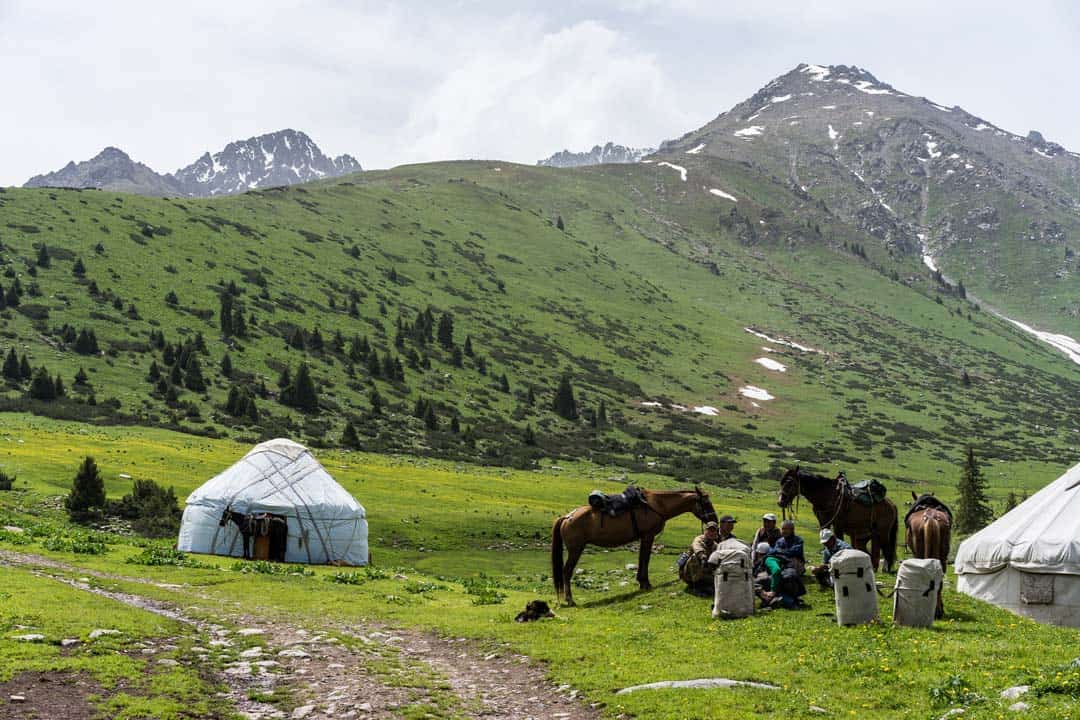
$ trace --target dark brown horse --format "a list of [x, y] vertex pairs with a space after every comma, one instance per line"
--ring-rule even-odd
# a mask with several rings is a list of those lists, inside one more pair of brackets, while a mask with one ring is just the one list
[[[918, 496], [912, 491], [913, 504], [905, 519], [906, 534], [904, 543], [915, 558], [935, 558], [940, 561], [943, 572], [947, 567], [947, 562], [950, 549], [952, 516], [948, 508], [930, 494]], [[936, 617], [940, 619], [943, 615], [942, 587], [938, 587]]]
[[869, 506], [858, 501], [845, 491], [846, 481], [841, 477], [833, 479], [803, 471], [797, 466], [785, 472], [777, 502], [781, 508], [787, 509], [800, 494], [810, 503], [821, 528], [831, 527], [839, 540], [848, 535], [854, 548], [866, 552], [869, 545], [874, 568], [878, 569], [880, 558], [884, 555], [887, 571], [891, 571], [896, 558], [898, 521], [898, 512], [895, 504], [888, 498]]
[[243, 553], [243, 559], [247, 560], [251, 559], [250, 550], [250, 539], [254, 532], [253, 521], [253, 515], [242, 513], [232, 510], [231, 505], [225, 508], [219, 522], [219, 527], [225, 527], [230, 522], [234, 523], [242, 537]]
[[[557, 598], [569, 607], [573, 605], [571, 582], [575, 568], [586, 545], [591, 544], [603, 547], [617, 547], [638, 540], [640, 544], [637, 577], [641, 590], [651, 589], [648, 573], [649, 562], [654, 539], [664, 528], [666, 521], [679, 515], [690, 512], [703, 522], [716, 519], [716, 514], [707, 494], [696, 488], [691, 490], [653, 491], [643, 490], [644, 504], [616, 517], [611, 517], [589, 506], [582, 506], [556, 519], [553, 525], [551, 551], [553, 579]], [[567, 560], [563, 563], [563, 546], [567, 548]]]

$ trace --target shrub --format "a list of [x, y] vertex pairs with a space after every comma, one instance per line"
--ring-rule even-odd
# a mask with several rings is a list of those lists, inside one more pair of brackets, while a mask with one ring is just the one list
[[102, 542], [84, 534], [64, 534], [60, 535], [52, 535], [41, 544], [47, 550], [59, 552], [71, 552], [77, 554], [99, 555], [106, 553], [106, 545]]
[[235, 563], [232, 569], [235, 572], [239, 572], [247, 574], [252, 573], [273, 575], [308, 576], [314, 576], [314, 571], [302, 565], [286, 565], [262, 560], [254, 561], [239, 561]]
[[170, 566], [194, 568], [211, 568], [215, 566], [190, 558], [187, 554], [172, 548], [165, 548], [152, 546], [145, 549], [140, 553], [127, 559], [126, 563], [150, 566]]
[[17, 477], [14, 475], [9, 476], [4, 472], [0, 470], [0, 490], [11, 490]]
[[159, 538], [174, 536], [180, 528], [181, 511], [173, 487], [166, 488], [151, 480], [135, 480], [131, 492], [122, 498], [117, 508], [117, 513], [122, 517], [133, 521], [133, 528], [137, 533], [146, 537]]
[[352, 585], [359, 585], [366, 581], [366, 577], [360, 573], [355, 571], [340, 571], [332, 575], [325, 577], [326, 581], [334, 583]]

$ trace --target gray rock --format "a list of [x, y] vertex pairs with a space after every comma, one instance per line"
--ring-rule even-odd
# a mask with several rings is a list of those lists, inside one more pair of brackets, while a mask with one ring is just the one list
[[26, 699], [24, 695], [13, 694], [9, 696], [10, 702], [15, 703], [20, 703], [25, 702]]
[[90, 640], [94, 640], [104, 636], [109, 636], [118, 635], [122, 634], [118, 630], [112, 629], [94, 629], [88, 636]]
[[734, 680], [723, 678], [706, 678], [702, 679], [673, 681], [663, 681], [628, 687], [618, 690], [615, 694], [620, 695], [643, 690], [664, 689], [670, 688], [677, 689], [707, 689], [718, 688], [751, 687], [760, 689], [779, 690], [779, 686], [758, 682]]
[[292, 720], [300, 720], [311, 714], [315, 709], [315, 705], [306, 705], [295, 708], [291, 716]]
[[1031, 686], [1026, 685], [1020, 685], [1018, 686], [1010, 687], [1000, 693], [1000, 696], [1004, 699], [1015, 699], [1028, 692]]
[[310, 654], [299, 648], [288, 648], [278, 652], [278, 657], [306, 658], [310, 658]]
[[1030, 706], [1026, 703], [1021, 701], [1015, 703], [1007, 708], [1011, 711], [1016, 712], [1024, 712], [1028, 710]]
[[60, 641], [61, 647], [70, 647], [81, 643], [81, 640], [74, 638], [65, 638]]
[[41, 642], [45, 640], [45, 636], [43, 634], [31, 633], [22, 635], [14, 636], [13, 639], [20, 642]]

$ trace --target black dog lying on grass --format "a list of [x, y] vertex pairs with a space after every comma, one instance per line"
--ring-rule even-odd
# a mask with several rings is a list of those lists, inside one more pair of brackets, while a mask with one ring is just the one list
[[556, 617], [546, 602], [541, 600], [534, 600], [527, 603], [525, 610], [515, 617], [515, 622], [526, 622], [538, 620], [544, 618]]

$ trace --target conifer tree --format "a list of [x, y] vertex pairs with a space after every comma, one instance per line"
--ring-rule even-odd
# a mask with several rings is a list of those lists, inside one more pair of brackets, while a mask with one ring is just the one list
[[438, 326], [437, 337], [438, 342], [444, 349], [449, 350], [454, 347], [453, 332], [453, 316], [448, 312], [444, 312], [440, 318]]
[[1018, 505], [1018, 500], [1016, 495], [1014, 491], [1009, 491], [1005, 499], [1003, 513], [1007, 513], [1013, 509]]
[[506, 393], [510, 393], [510, 387], [507, 375], [504, 373], [500, 375], [499, 382], [499, 388], [501, 392]]
[[297, 370], [296, 376], [293, 385], [292, 404], [303, 412], [315, 412], [318, 408], [318, 398], [314, 382], [311, 376], [309, 366], [302, 362]]
[[16, 290], [15, 285], [12, 285], [7, 291], [5, 298], [5, 303], [7, 307], [15, 308], [19, 306], [20, 302], [19, 294]]
[[596, 426], [601, 429], [608, 425], [608, 420], [605, 400], [601, 399], [596, 414]]
[[368, 374], [373, 378], [377, 378], [381, 377], [381, 365], [379, 361], [378, 354], [372, 350], [367, 357], [367, 366]]
[[461, 368], [463, 364], [463, 355], [462, 351], [460, 347], [455, 346], [453, 349], [451, 359], [451, 364], [455, 367]]
[[204, 392], [206, 389], [206, 384], [201, 371], [201, 365], [197, 357], [192, 355], [189, 360], [187, 369], [184, 374], [184, 386], [188, 389], [194, 392]]
[[21, 380], [20, 363], [13, 346], [6, 357], [2, 370], [3, 376], [9, 380], [16, 381]]
[[74, 276], [78, 278], [82, 278], [86, 275], [86, 270], [85, 266], [81, 257], [78, 257], [73, 265], [72, 271]]
[[526, 402], [529, 407], [533, 407], [535, 404], [535, 394], [533, 389], [531, 385], [527, 388]]
[[455, 415], [451, 417], [450, 428], [450, 432], [454, 434], [460, 433], [460, 422], [457, 416]]
[[471, 336], [467, 336], [464, 345], [464, 355], [468, 357], [474, 357], [474, 352], [473, 345], [471, 340]]
[[433, 406], [430, 402], [426, 404], [425, 412], [423, 417], [425, 426], [428, 429], [433, 431], [438, 429], [438, 420], [434, 410]]
[[72, 489], [65, 500], [65, 507], [72, 520], [81, 521], [91, 516], [98, 510], [104, 508], [106, 499], [103, 480], [93, 457], [87, 456], [81, 465], [73, 481]]
[[27, 380], [31, 379], [33, 373], [26, 354], [23, 354], [20, 360], [19, 368], [20, 380]]
[[80, 368], [74, 377], [74, 386], [84, 388], [89, 386], [89, 378], [84, 368]]
[[233, 373], [233, 367], [230, 355], [227, 352], [223, 357], [220, 364], [221, 375], [227, 378], [231, 378]]
[[556, 224], [557, 229], [561, 231], [565, 231], [565, 225], [561, 214], [557, 215]]
[[341, 441], [341, 445], [346, 448], [353, 449], [360, 449], [360, 440], [356, 430], [351, 420], [346, 423], [346, 424], [343, 430]]
[[29, 396], [34, 399], [49, 401], [56, 399], [56, 392], [54, 383], [45, 367], [41, 367], [35, 372], [30, 385], [29, 392]]
[[281, 371], [277, 383], [278, 388], [283, 390], [289, 387], [292, 383], [290, 367], [286, 366]]
[[993, 519], [993, 511], [989, 504], [986, 494], [987, 483], [983, 477], [972, 448], [968, 447], [961, 477], [957, 487], [958, 493], [958, 499], [956, 516], [958, 532], [964, 534], [974, 532], [984, 527]]
[[75, 352], [85, 355], [95, 355], [99, 353], [99, 348], [94, 331], [83, 328], [79, 333], [74, 345]]
[[39, 248], [36, 262], [38, 267], [45, 268], [51, 267], [51, 259], [46, 245], [42, 243]]
[[368, 399], [371, 406], [371, 411], [373, 415], [378, 415], [382, 413], [383, 401], [381, 396], [376, 388], [372, 388], [369, 394]]
[[54, 384], [54, 394], [56, 398], [61, 398], [66, 396], [66, 391], [60, 374], [57, 374], [54, 379], [53, 386]]
[[530, 424], [525, 427], [523, 437], [523, 441], [525, 445], [532, 446], [536, 446], [536, 441], [535, 432], [531, 424]]
[[554, 411], [560, 416], [569, 420], [574, 420], [578, 418], [578, 412], [570, 379], [568, 374], [564, 374], [561, 378], [554, 398], [553, 407]]

